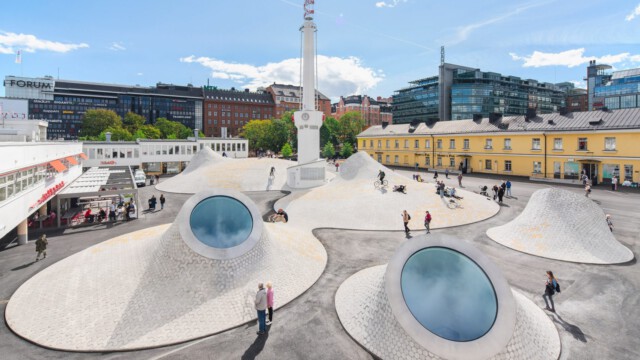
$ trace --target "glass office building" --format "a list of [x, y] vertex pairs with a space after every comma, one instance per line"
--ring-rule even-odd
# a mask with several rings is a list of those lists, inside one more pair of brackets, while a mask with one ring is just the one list
[[613, 72], [605, 81], [594, 82], [594, 89], [593, 93], [594, 97], [594, 108], [600, 108], [603, 106], [609, 109], [616, 109], [635, 108], [640, 106], [640, 68]]
[[541, 83], [535, 80], [529, 79], [524, 80], [514, 76], [504, 76], [498, 73], [484, 72], [473, 68], [445, 63], [440, 66], [438, 76], [413, 81], [409, 87], [396, 91], [393, 98], [393, 123], [427, 122], [431, 120], [456, 120], [473, 118], [474, 114], [480, 114], [484, 117], [488, 117], [492, 113], [500, 113], [505, 116], [520, 115], [525, 115], [530, 107], [535, 109], [537, 113], [548, 113], [555, 112], [565, 105], [565, 92], [558, 86], [548, 83]]
[[161, 117], [179, 122], [192, 129], [203, 130], [203, 90], [198, 87], [158, 83], [155, 87], [132, 86], [62, 80], [55, 80], [51, 77], [37, 78], [19, 78], [7, 76], [4, 83], [7, 98], [21, 98], [28, 99], [29, 118], [49, 121], [48, 138], [53, 139], [77, 139], [81, 134], [82, 119], [86, 111], [92, 109], [110, 109], [123, 118], [130, 111], [146, 118], [146, 123], [153, 124]]
[[409, 123], [416, 119], [423, 121], [430, 119], [438, 119], [439, 91], [439, 84], [438, 77], [436, 76], [410, 82], [411, 86], [396, 91], [393, 97], [392, 112], [393, 116], [392, 118], [394, 123]]

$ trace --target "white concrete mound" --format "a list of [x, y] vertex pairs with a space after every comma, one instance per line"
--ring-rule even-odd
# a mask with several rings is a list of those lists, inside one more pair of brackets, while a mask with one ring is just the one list
[[628, 262], [634, 258], [632, 251], [618, 242], [608, 227], [603, 210], [589, 198], [562, 189], [543, 189], [535, 192], [531, 197], [526, 207], [519, 216], [507, 224], [489, 229], [486, 234], [496, 242], [516, 250], [537, 256], [566, 261], [583, 263], [604, 264], [612, 264]]
[[[440, 228], [468, 224], [486, 219], [496, 214], [499, 210], [499, 205], [485, 197], [462, 189], [457, 189], [458, 194], [464, 198], [460, 201], [462, 208], [448, 208], [448, 198], [441, 199], [435, 191], [435, 183], [420, 183], [397, 174], [392, 170], [381, 165], [364, 152], [358, 152], [347, 159], [341, 167], [336, 178], [325, 186], [305, 191], [293, 193], [276, 203], [275, 208], [284, 208], [293, 220], [306, 222], [311, 228], [320, 227], [371, 230], [403, 230], [401, 213], [405, 208], [412, 218], [409, 225], [413, 230], [424, 230], [423, 222], [425, 211], [429, 210], [433, 217], [431, 228]], [[386, 174], [386, 179], [389, 183], [387, 189], [376, 189], [373, 184], [381, 168]], [[407, 185], [407, 195], [393, 191], [393, 185]]]
[[[241, 191], [257, 191], [280, 190], [286, 185], [287, 173], [287, 168], [297, 163], [286, 160], [267, 158], [255, 158], [237, 159], [225, 158], [206, 147], [199, 151], [182, 173], [162, 181], [156, 187], [159, 191], [174, 193], [194, 194], [198, 192], [212, 188], [223, 188]], [[275, 168], [275, 177], [269, 177], [271, 167]]]
[[[343, 326], [353, 339], [366, 349], [381, 359], [442, 359], [432, 352], [440, 349], [426, 349], [411, 338], [395, 318], [385, 290], [385, 278], [386, 264], [365, 269], [349, 277], [337, 290], [335, 301], [337, 313]], [[560, 354], [561, 345], [557, 330], [544, 312], [535, 304], [517, 291], [512, 291], [516, 306], [516, 323], [513, 335], [505, 348], [490, 359], [535, 359], [544, 360], [557, 359]], [[468, 354], [465, 359], [477, 358], [476, 354]]]
[[327, 256], [325, 249], [309, 232], [280, 223], [265, 223], [260, 240], [247, 252], [235, 258], [218, 260], [202, 256], [192, 250], [181, 237], [180, 227], [189, 225], [176, 222], [123, 235], [84, 250], [48, 267], [23, 284], [13, 295], [7, 305], [5, 316], [8, 326], [20, 336], [45, 347], [69, 351], [105, 351], [128, 350], [164, 346], [224, 331], [255, 319], [254, 301], [258, 283], [270, 281], [274, 284], [276, 308], [283, 306], [307, 290], [319, 278], [326, 264]]

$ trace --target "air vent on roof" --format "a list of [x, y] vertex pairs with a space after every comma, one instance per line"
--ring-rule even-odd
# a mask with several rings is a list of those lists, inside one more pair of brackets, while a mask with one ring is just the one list
[[549, 119], [551, 120], [548, 120], [548, 124], [550, 125], [554, 125], [555, 124], [553, 119]]
[[509, 124], [507, 123], [502, 123], [502, 122], [496, 126], [498, 127], [498, 128], [502, 130], [507, 130], [509, 126]]
[[595, 126], [599, 125], [603, 123], [603, 120], [601, 119], [597, 119], [599, 120], [595, 120], [589, 121], [589, 123], [590, 125]]
[[494, 123], [500, 120], [502, 116], [502, 113], [496, 113], [494, 112], [489, 114], [489, 121], [490, 123]]
[[603, 106], [601, 109], [601, 110], [606, 112], [609, 111], [609, 110], [607, 106]]
[[482, 114], [473, 114], [473, 121], [478, 122], [482, 120], [483, 116]]
[[382, 127], [383, 129], [387, 127], [389, 124], [389, 122], [385, 121], [382, 122]]
[[560, 115], [565, 115], [569, 113], [569, 112], [567, 108], [568, 107], [560, 107], [559, 110]]
[[536, 110], [535, 108], [527, 108], [526, 114], [525, 117], [525, 121], [527, 121], [536, 118], [537, 115]]
[[420, 122], [419, 120], [415, 119], [414, 118], [410, 124], [408, 131], [410, 133], [414, 133], [418, 126], [419, 126]]
[[428, 118], [425, 122], [426, 125], [430, 127], [434, 125], [435, 123], [439, 121], [439, 119], [437, 118]]

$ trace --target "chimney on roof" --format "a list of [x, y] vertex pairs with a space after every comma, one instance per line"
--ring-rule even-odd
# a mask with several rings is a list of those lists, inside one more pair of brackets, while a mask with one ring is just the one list
[[476, 122], [480, 122], [482, 120], [483, 116], [482, 114], [473, 114], [473, 121]]
[[527, 108], [526, 114], [525, 117], [525, 121], [529, 121], [532, 119], [536, 118], [537, 114], [536, 109], [534, 108]]
[[387, 121], [383, 121], [382, 124], [382, 129], [385, 129], [389, 124], [389, 122]]
[[490, 123], [494, 123], [498, 121], [502, 118], [502, 113], [499, 113], [493, 112], [489, 114], [489, 121]]
[[195, 141], [198, 141], [199, 137], [199, 129], [196, 128], [193, 130], [194, 132]]
[[110, 132], [106, 132], [105, 134], [106, 142], [111, 142], [111, 137], [112, 133]]
[[569, 112], [567, 108], [568, 107], [560, 107], [559, 112], [560, 115], [565, 115], [569, 113]]

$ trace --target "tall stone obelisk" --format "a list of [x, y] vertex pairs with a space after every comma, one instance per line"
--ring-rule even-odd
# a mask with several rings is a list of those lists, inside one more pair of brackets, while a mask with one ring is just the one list
[[305, 0], [304, 9], [304, 23], [300, 30], [303, 34], [302, 83], [302, 99], [301, 110], [294, 112], [294, 122], [297, 128], [298, 144], [298, 165], [288, 168], [287, 184], [293, 188], [307, 188], [322, 185], [325, 181], [325, 161], [320, 159], [320, 130], [323, 120], [323, 113], [316, 108], [315, 48], [314, 39], [317, 29], [312, 17], [314, 0]]

